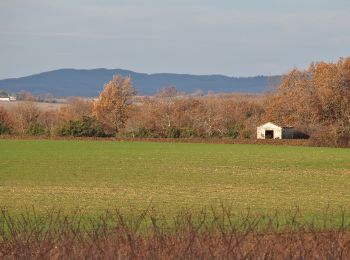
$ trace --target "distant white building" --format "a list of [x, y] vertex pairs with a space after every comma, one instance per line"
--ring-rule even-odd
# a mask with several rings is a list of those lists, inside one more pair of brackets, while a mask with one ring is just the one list
[[269, 122], [257, 127], [257, 139], [293, 139], [294, 135], [294, 128], [292, 127], [282, 127], [270, 122]]
[[8, 96], [10, 97], [0, 97], [0, 101], [5, 101], [9, 102], [12, 101], [16, 101], [16, 97], [12, 96]]

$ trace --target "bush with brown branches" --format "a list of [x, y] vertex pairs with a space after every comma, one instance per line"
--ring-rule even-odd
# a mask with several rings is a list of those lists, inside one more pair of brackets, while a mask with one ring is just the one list
[[5, 259], [153, 259], [350, 259], [350, 239], [349, 224], [344, 220], [336, 226], [316, 226], [312, 223], [306, 224], [299, 221], [296, 214], [292, 214], [285, 219], [284, 226], [279, 223], [279, 217], [273, 216], [236, 215], [223, 207], [223, 211], [210, 211], [210, 215], [204, 211], [199, 214], [184, 212], [175, 217], [171, 223], [147, 210], [132, 218], [118, 211], [108, 212], [98, 218], [88, 219], [79, 214], [66, 216], [54, 210], [43, 216], [31, 211], [15, 217], [3, 209], [0, 218], [0, 258]]

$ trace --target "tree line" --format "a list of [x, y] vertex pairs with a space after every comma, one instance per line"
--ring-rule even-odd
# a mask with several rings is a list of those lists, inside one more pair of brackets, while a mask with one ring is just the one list
[[233, 138], [248, 139], [256, 137], [256, 125], [270, 121], [283, 125], [293, 126], [317, 142], [324, 145], [348, 145], [350, 140], [350, 58], [344, 58], [335, 63], [313, 63], [305, 70], [293, 69], [284, 76], [277, 90], [264, 95], [232, 94], [212, 94], [204, 95], [200, 93], [189, 95], [177, 91], [176, 87], [166, 87], [153, 96], [149, 97], [138, 96], [130, 77], [114, 76], [112, 80], [105, 85], [104, 89], [96, 100], [91, 100], [80, 98], [75, 98], [68, 104], [56, 110], [50, 111], [41, 111], [35, 102], [28, 101], [19, 103], [14, 109], [6, 109], [0, 107], [0, 134], [27, 135], [69, 136], [82, 137], [105, 137], [110, 136], [148, 138]]

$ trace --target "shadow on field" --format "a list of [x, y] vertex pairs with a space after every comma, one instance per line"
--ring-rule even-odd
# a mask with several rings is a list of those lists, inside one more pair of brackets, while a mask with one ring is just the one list
[[157, 215], [152, 209], [148, 209], [132, 217], [126, 215], [117, 210], [107, 211], [101, 216], [93, 218], [87, 218], [79, 211], [69, 215], [65, 215], [60, 211], [50, 211], [40, 215], [34, 210], [28, 210], [25, 214], [15, 215], [3, 209], [0, 218], [0, 259], [65, 259], [69, 258], [104, 259], [233, 259], [350, 259], [350, 224], [344, 211], [339, 214], [339, 223], [331, 223], [330, 215], [325, 214], [321, 222], [301, 222], [298, 210], [282, 217], [277, 214], [271, 216], [250, 214], [249, 210], [243, 214], [234, 214], [231, 209], [222, 207], [217, 209], [204, 210], [197, 214], [183, 211], [170, 221]]

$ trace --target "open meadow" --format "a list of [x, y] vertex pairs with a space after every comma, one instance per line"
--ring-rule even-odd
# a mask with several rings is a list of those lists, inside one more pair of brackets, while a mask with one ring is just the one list
[[104, 209], [139, 210], [145, 209], [150, 205], [161, 214], [170, 217], [174, 216], [181, 209], [197, 210], [225, 204], [238, 211], [249, 210], [268, 213], [288, 211], [297, 208], [307, 216], [320, 214], [329, 207], [336, 210], [341, 208], [349, 209], [350, 201], [350, 149], [259, 145], [195, 144], [136, 142], [21, 140], [0, 140], [0, 206], [14, 212], [21, 212], [31, 207], [41, 211], [53, 208], [70, 211], [81, 209], [87, 214], [95, 215], [101, 213]]

